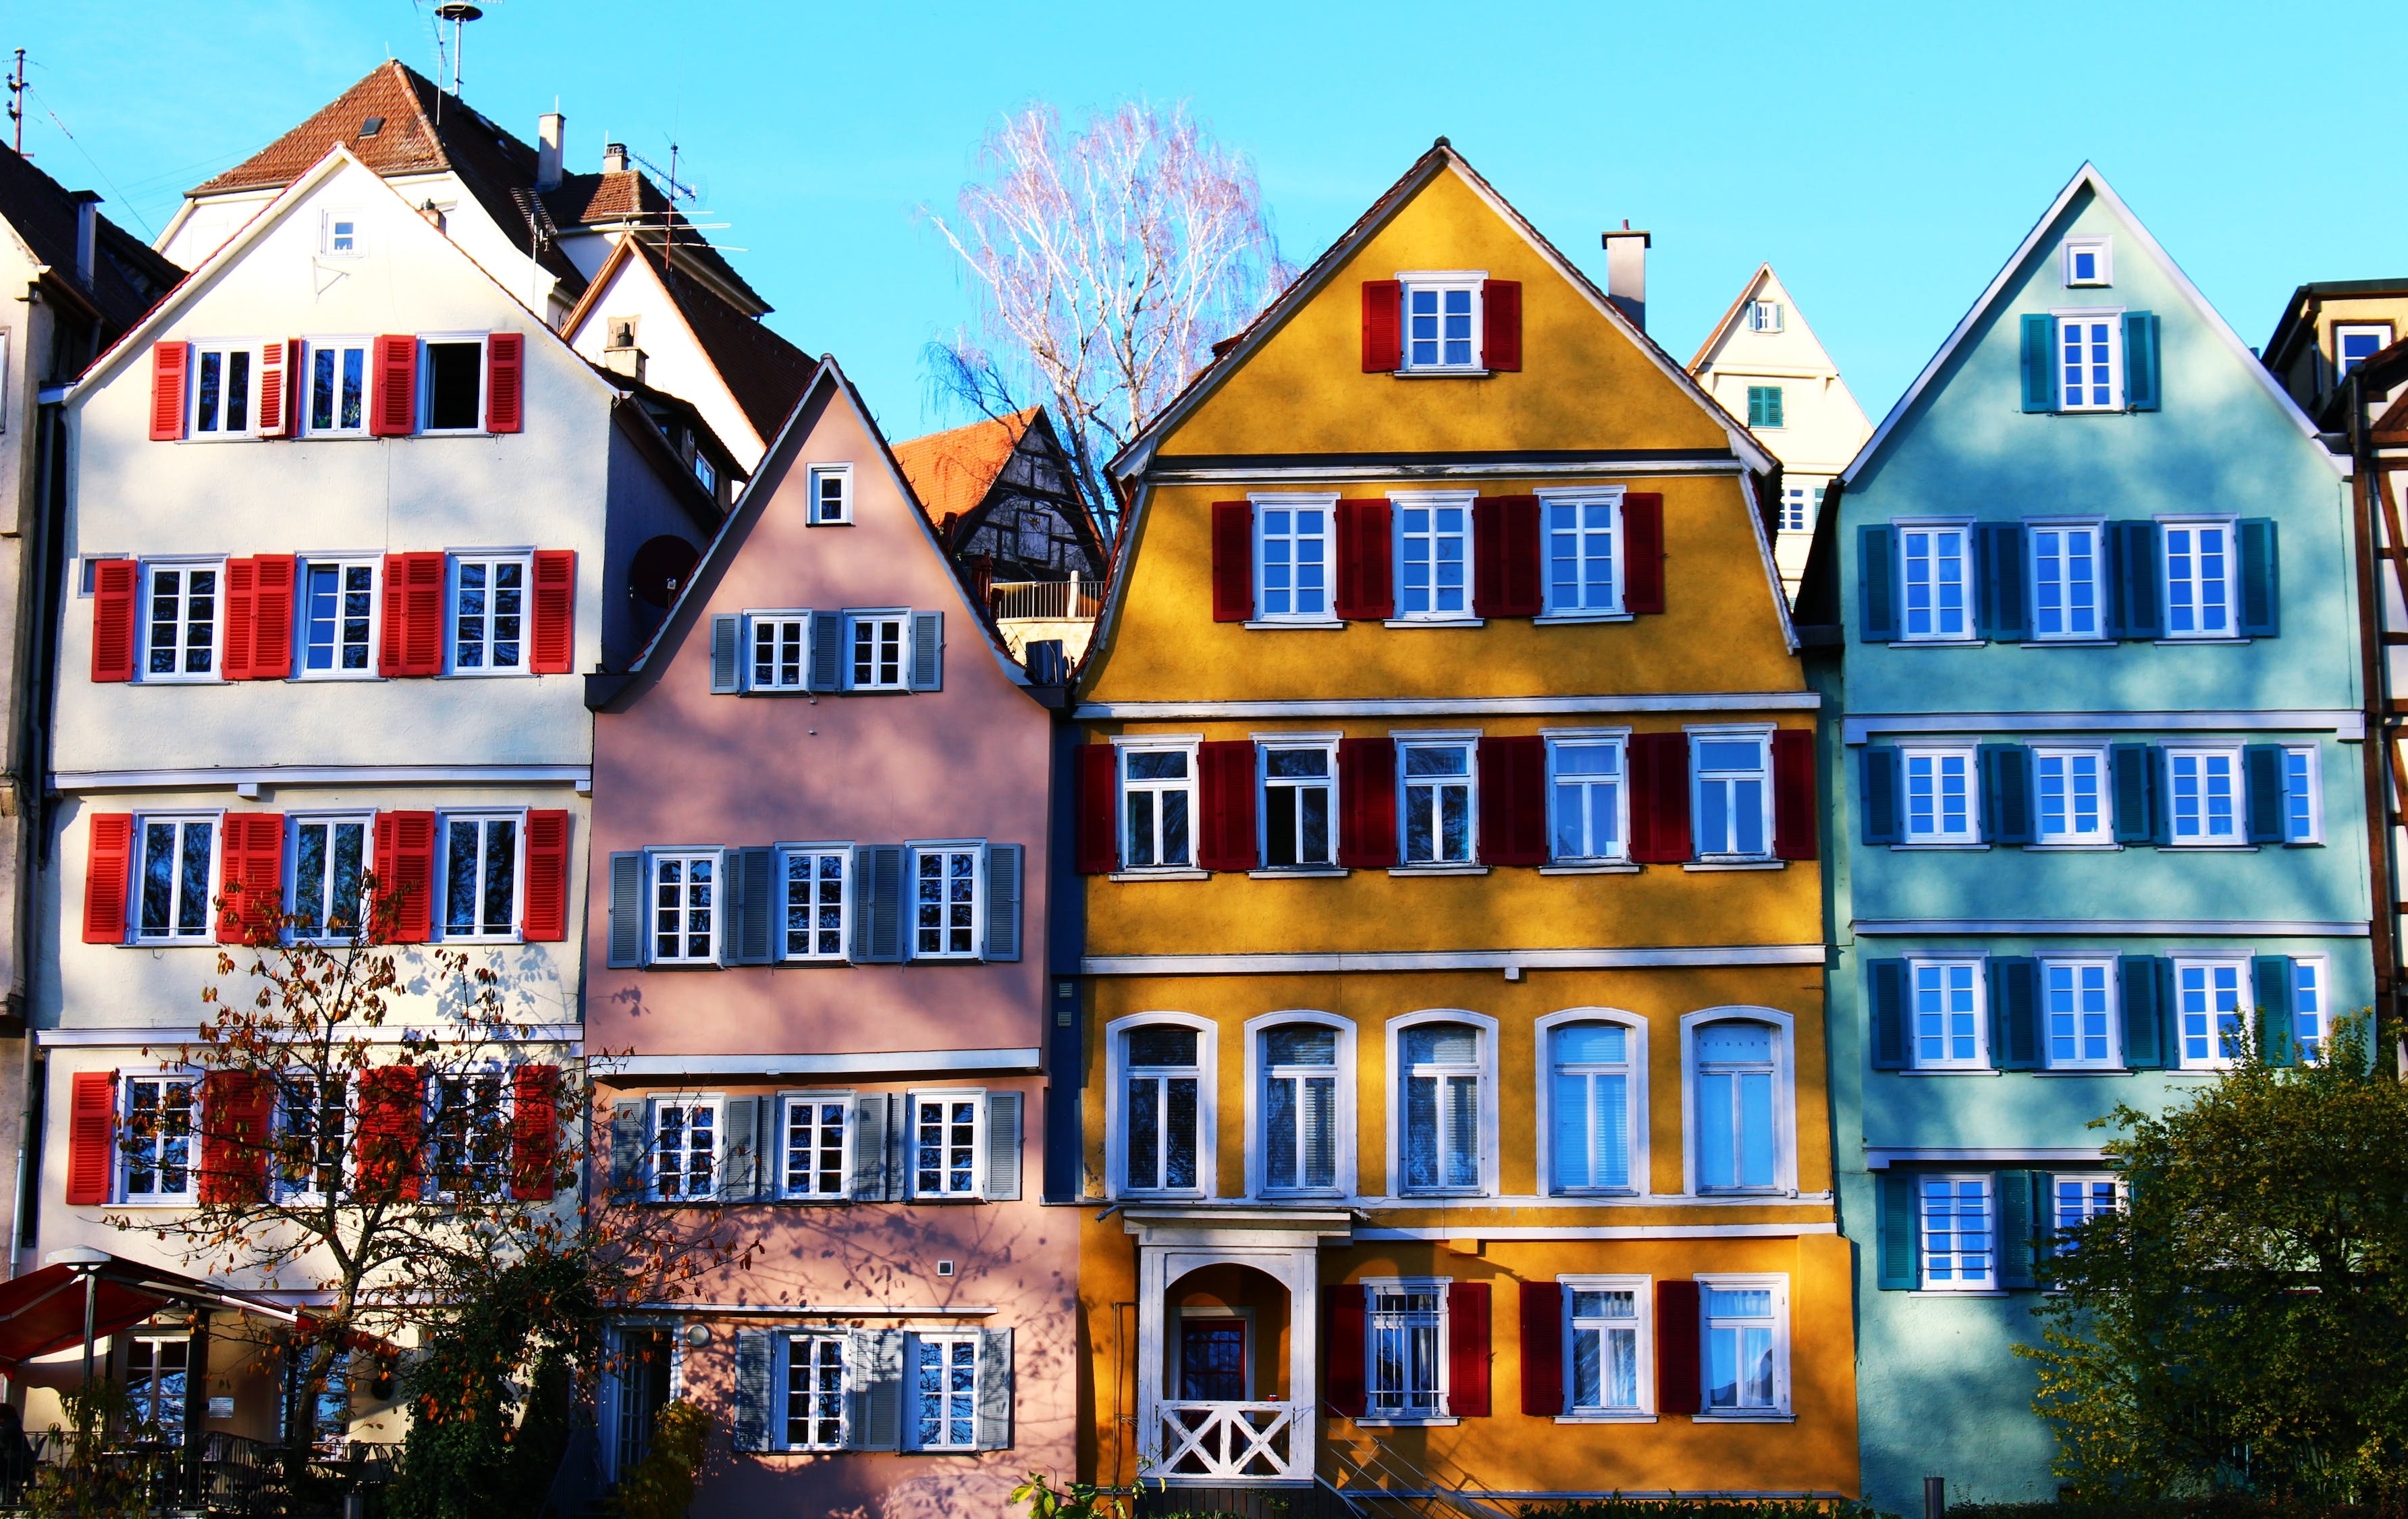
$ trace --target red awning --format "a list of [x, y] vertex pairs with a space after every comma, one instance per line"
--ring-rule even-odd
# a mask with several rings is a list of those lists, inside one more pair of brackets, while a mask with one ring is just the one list
[[170, 1270], [109, 1255], [104, 1263], [87, 1268], [54, 1263], [0, 1285], [0, 1364], [14, 1369], [35, 1358], [81, 1345], [85, 1335], [86, 1270], [98, 1277], [92, 1330], [96, 1340], [138, 1325], [172, 1304], [229, 1308], [293, 1325], [306, 1318], [298, 1310], [222, 1287]]

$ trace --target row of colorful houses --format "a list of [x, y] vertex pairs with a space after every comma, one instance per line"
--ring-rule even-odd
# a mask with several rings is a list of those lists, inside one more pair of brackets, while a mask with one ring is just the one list
[[[1876, 429], [1767, 266], [1684, 366], [1645, 330], [1645, 233], [1608, 232], [1602, 289], [1441, 139], [1170, 402], [1111, 467], [1125, 512], [1107, 543], [1039, 413], [892, 446], [839, 365], [776, 339], [758, 298], [619, 154], [597, 177], [567, 173], [556, 116], [530, 146], [390, 64], [248, 164], [196, 190], [153, 255], [160, 284], [18, 410], [47, 436], [50, 602], [29, 597], [22, 1008], [29, 1104], [16, 1270], [77, 1248], [179, 1264], [120, 1219], [191, 1206], [191, 1167], [123, 1140], [202, 1102], [172, 1049], [215, 959], [222, 883], [274, 881], [289, 913], [331, 925], [362, 871], [425, 885], [401, 937], [490, 961], [528, 1019], [519, 1065], [588, 1061], [603, 1090], [589, 1187], [627, 1186], [667, 1218], [761, 1240], [757, 1260], [624, 1317], [589, 1458], [613, 1481], [676, 1397], [717, 1419], [702, 1502], [898, 1512], [991, 1503], [1030, 1469], [1246, 1512], [1376, 1489], [1482, 1502], [1624, 1493], [1858, 1495], [1903, 1510], [1934, 1474], [1968, 1497], [2046, 1495], [2052, 1445], [2020, 1362], [2055, 1234], [2116, 1201], [2094, 1117], [2183, 1101], [2253, 1036], [2299, 1059], [2395, 985], [2393, 813], [2387, 610], [2363, 592], [2403, 551], [2380, 480], [2408, 366], [2367, 308], [2408, 294], [2311, 287], [2261, 363], [2092, 168], [2068, 184]], [[290, 1431], [274, 1376], [167, 1317], [111, 1338], [111, 1371], [194, 1434]], [[360, 1380], [317, 1415], [332, 1440], [397, 1439], [398, 1392]], [[38, 1425], [66, 1370], [11, 1371]]]

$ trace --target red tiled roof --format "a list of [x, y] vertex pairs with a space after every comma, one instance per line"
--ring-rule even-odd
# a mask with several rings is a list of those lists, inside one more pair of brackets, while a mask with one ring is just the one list
[[932, 524], [941, 528], [947, 516], [966, 517], [984, 501], [1042, 408], [1032, 407], [1000, 419], [991, 419], [895, 444], [893, 453]]
[[640, 170], [565, 176], [560, 186], [542, 194], [543, 205], [556, 225], [632, 225], [645, 243], [658, 250], [674, 238], [675, 256], [682, 265], [698, 265], [762, 313], [772, 309], [668, 201], [665, 193]]

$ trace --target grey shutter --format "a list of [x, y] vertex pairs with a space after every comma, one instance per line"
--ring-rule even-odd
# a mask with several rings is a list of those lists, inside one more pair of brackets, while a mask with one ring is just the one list
[[743, 1328], [736, 1333], [736, 1386], [731, 1444], [738, 1451], [756, 1452], [769, 1450], [770, 1408], [772, 1390], [772, 1346], [768, 1331]]
[[2256, 1005], [2258, 1043], [2262, 1060], [2269, 1066], [2286, 1067], [2295, 1063], [2295, 1037], [2292, 1000], [2293, 961], [2287, 956], [2258, 955], [2252, 958], [2254, 1001]]
[[2028, 413], [2054, 412], [2057, 403], [2056, 374], [2056, 319], [2047, 313], [2028, 313], [2021, 318], [2022, 410]]
[[844, 620], [842, 612], [812, 610], [810, 621], [811, 649], [808, 685], [812, 692], [837, 692], [843, 688], [842, 673]]
[[987, 1328], [981, 1331], [976, 1443], [982, 1450], [1005, 1450], [1011, 1445], [1014, 1393], [1013, 1330]]
[[912, 649], [910, 686], [914, 691], [939, 691], [942, 689], [943, 617], [942, 611], [917, 611], [911, 614]]
[[1911, 1290], [1919, 1285], [1915, 1182], [1914, 1173], [1885, 1169], [1879, 1178], [1878, 1287], [1889, 1290]]
[[853, 960], [859, 964], [901, 963], [905, 958], [905, 850], [900, 846], [865, 846], [855, 849]]
[[727, 872], [740, 906], [732, 933], [735, 953], [731, 963], [740, 965], [773, 964], [778, 958], [778, 923], [781, 916], [777, 850], [767, 847], [750, 847], [730, 852], [731, 866]]
[[1871, 1064], [1876, 1068], [1902, 1068], [1908, 1064], [1906, 1027], [1906, 971], [1904, 959], [1874, 959], [1867, 963], [1872, 1046]]
[[992, 1091], [986, 1096], [987, 1155], [984, 1198], [989, 1201], [1018, 1200], [1022, 1195], [1022, 1170], [1024, 1095], [1018, 1092]]
[[746, 1202], [755, 1198], [760, 1174], [760, 1128], [756, 1098], [745, 1096], [725, 1098], [723, 1107], [719, 1187], [716, 1197], [723, 1202]]
[[2000, 1285], [2010, 1288], [2028, 1288], [2036, 1285], [2034, 1270], [2034, 1200], [2032, 1173], [2023, 1170], [2003, 1170], [1993, 1174], [1993, 1195], [1995, 1199]]
[[2164, 980], [2157, 956], [2120, 956], [2118, 961], [2118, 978], [2122, 1017], [2122, 1050], [2124, 1065], [2132, 1069], [2157, 1068], [2166, 1065], [2163, 1008]]
[[995, 962], [1016, 962], [1022, 958], [1022, 909], [1025, 849], [1019, 844], [988, 845], [986, 852], [986, 914], [983, 958]]
[[2032, 1069], [2042, 1066], [2036, 960], [2019, 956], [1993, 956], [1987, 963], [1992, 1066], [2000, 1069]]
[[1862, 774], [1863, 838], [1867, 844], [1889, 844], [1900, 841], [1900, 755], [1896, 747], [1870, 744], [1861, 751], [1860, 766]]
[[713, 910], [716, 918], [717, 937], [717, 963], [724, 967], [738, 965], [738, 947], [745, 908], [743, 882], [737, 868], [737, 850], [721, 849], [715, 853]]
[[1899, 633], [1896, 607], [1897, 570], [1894, 530], [1886, 524], [1862, 526], [1859, 531], [1859, 580], [1858, 585], [1860, 637], [1863, 641], [1886, 643], [1897, 639]]
[[742, 691], [742, 618], [732, 614], [715, 614], [711, 621], [710, 650], [710, 691], [714, 694], [733, 694]]
[[854, 1102], [852, 1161], [852, 1194], [857, 1201], [885, 1201], [893, 1196], [888, 1162], [891, 1097], [883, 1093], [858, 1096]]
[[645, 928], [643, 906], [645, 860], [642, 852], [621, 852], [610, 854], [610, 884], [608, 965], [612, 967], [636, 967], [644, 964]]
[[645, 1191], [645, 1104], [639, 1100], [624, 1100], [613, 1103], [610, 1143], [610, 1194], [623, 1200], [641, 1197]]
[[864, 1351], [862, 1416], [858, 1422], [858, 1449], [894, 1452], [901, 1448], [904, 1410], [904, 1362], [907, 1336], [903, 1330], [865, 1331], [861, 1337]]

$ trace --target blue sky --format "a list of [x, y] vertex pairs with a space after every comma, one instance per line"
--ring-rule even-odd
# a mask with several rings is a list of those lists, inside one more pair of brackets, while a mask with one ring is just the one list
[[[595, 168], [606, 135], [663, 164], [673, 135], [736, 263], [778, 308], [772, 325], [809, 350], [837, 351], [896, 437], [953, 421], [930, 402], [919, 352], [971, 311], [953, 260], [918, 209], [952, 206], [982, 135], [1001, 112], [1043, 98], [1073, 114], [1131, 95], [1188, 102], [1225, 142], [1254, 158], [1287, 255], [1308, 262], [1441, 132], [1559, 246], [1601, 276], [1598, 232], [1625, 219], [1654, 231], [1649, 326], [1683, 360], [1759, 261], [1771, 259], [1870, 414], [1878, 420], [2078, 164], [2091, 158], [2250, 344], [2262, 343], [2298, 282], [2408, 274], [2408, 207], [2373, 170], [2386, 139], [2376, 90], [2349, 91], [2348, 56], [2398, 26], [2372, 4], [2300, 11], [2223, 4], [2063, 7], [1814, 5], [1211, 5], [890, 6], [619, 0], [489, 0], [467, 35], [464, 93], [523, 137], [558, 98], [574, 168]], [[108, 195], [108, 215], [155, 233], [188, 186], [248, 155], [388, 56], [434, 73], [429, 5], [405, 0], [247, 0], [240, 6], [85, 1], [10, 7], [0, 45], [30, 50], [26, 146], [52, 175]]]

